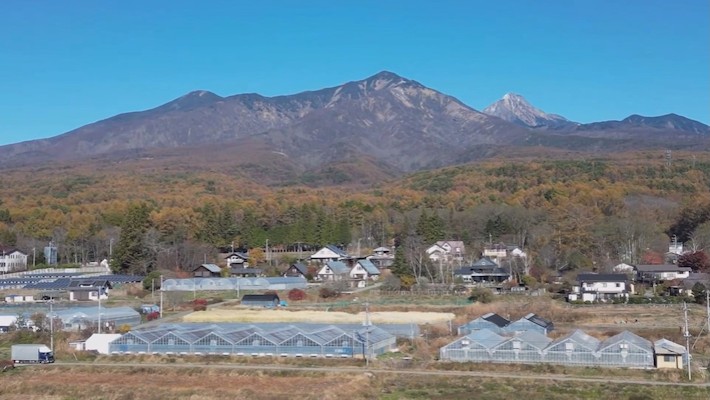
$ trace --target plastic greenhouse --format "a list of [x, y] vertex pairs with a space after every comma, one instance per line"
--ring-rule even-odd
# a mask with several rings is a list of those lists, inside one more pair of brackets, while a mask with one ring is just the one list
[[464, 335], [470, 333], [475, 330], [486, 329], [498, 333], [502, 333], [504, 332], [503, 328], [511, 323], [509, 320], [495, 313], [488, 313], [459, 327], [458, 331], [459, 335]]
[[200, 278], [178, 279], [168, 279], [163, 282], [161, 290], [166, 291], [213, 291], [256, 290], [288, 290], [296, 288], [302, 289], [307, 288], [307, 281], [302, 277], [280, 277], [266, 278], [258, 277], [256, 278]]
[[56, 318], [61, 318], [63, 325], [63, 330], [79, 330], [91, 327], [96, 326], [100, 321], [103, 327], [110, 326], [116, 328], [123, 325], [135, 326], [141, 323], [141, 316], [137, 311], [129, 307], [100, 308], [100, 319], [99, 316], [99, 307], [75, 307], [62, 310], [54, 310], [52, 315]]
[[144, 330], [134, 330], [113, 341], [109, 346], [109, 351], [113, 354], [145, 353], [150, 354], [213, 354], [255, 356], [311, 357], [363, 357], [366, 353], [373, 356], [393, 350], [396, 346], [395, 336], [376, 326], [348, 325], [312, 325], [306, 324], [261, 326], [242, 324], [170, 324]]
[[537, 363], [551, 363], [565, 365], [615, 367], [650, 368], [654, 367], [654, 348], [651, 342], [630, 332], [626, 331], [609, 338], [602, 342], [578, 329], [565, 336], [553, 340], [533, 330], [514, 333], [501, 334], [485, 329], [473, 331], [473, 332], [456, 340], [440, 349], [440, 358], [444, 360], [466, 362]]

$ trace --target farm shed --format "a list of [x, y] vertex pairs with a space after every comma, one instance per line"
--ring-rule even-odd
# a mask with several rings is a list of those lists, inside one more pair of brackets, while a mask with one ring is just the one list
[[666, 339], [660, 339], [654, 343], [655, 364], [658, 369], [680, 369], [684, 368], [684, 361], [686, 358], [686, 348], [679, 344], [670, 341]]
[[510, 324], [509, 320], [495, 313], [487, 313], [459, 327], [458, 332], [459, 335], [465, 335], [475, 330], [486, 329], [498, 333], [504, 333], [503, 328]]
[[214, 354], [260, 356], [307, 357], [360, 357], [369, 350], [370, 354], [377, 355], [393, 350], [397, 344], [395, 336], [376, 326], [362, 326], [312, 325], [307, 324], [291, 325], [274, 325], [267, 327], [239, 324], [171, 324], [145, 330], [133, 330], [110, 343], [110, 352], [117, 354], [141, 353], [176, 354]]
[[606, 366], [645, 367], [654, 367], [653, 347], [650, 341], [628, 331], [624, 331], [603, 341], [599, 346], [597, 351], [599, 359], [599, 365]]
[[277, 307], [280, 302], [280, 298], [275, 294], [247, 294], [242, 297], [241, 304], [245, 306], [268, 307]]
[[535, 331], [541, 334], [546, 335], [550, 333], [554, 328], [554, 326], [552, 322], [541, 317], [533, 313], [529, 313], [524, 317], [511, 323], [502, 329], [506, 332], [513, 333], [527, 331]]

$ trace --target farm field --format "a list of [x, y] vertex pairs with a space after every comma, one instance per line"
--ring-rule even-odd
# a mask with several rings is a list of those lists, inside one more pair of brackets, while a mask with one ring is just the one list
[[659, 386], [596, 381], [580, 381], [525, 379], [515, 379], [511, 377], [478, 377], [395, 374], [378, 371], [371, 372], [333, 369], [333, 371], [241, 370], [195, 366], [182, 368], [151, 366], [118, 367], [64, 366], [33, 367], [17, 368], [3, 376], [3, 384], [0, 388], [0, 399], [40, 400], [79, 399], [131, 400], [139, 398], [149, 400], [180, 399], [324, 399], [448, 399], [506, 399], [524, 392], [527, 399], [613, 399], [628, 400], [680, 398], [687, 399], [707, 399], [710, 395], [708, 387], [674, 386]]
[[[351, 313], [339, 311], [315, 311], [305, 310], [299, 311], [262, 309], [213, 309], [206, 311], [194, 312], [183, 317], [183, 322], [243, 322], [264, 323], [269, 322], [302, 323], [306, 322], [315, 323], [332, 323], [355, 324], [364, 322], [366, 318], [365, 312]], [[448, 312], [429, 312], [409, 311], [405, 312], [393, 311], [374, 311], [369, 313], [371, 322], [375, 324], [395, 323], [399, 324], [410, 323], [420, 324], [448, 322], [455, 318], [455, 314]]]

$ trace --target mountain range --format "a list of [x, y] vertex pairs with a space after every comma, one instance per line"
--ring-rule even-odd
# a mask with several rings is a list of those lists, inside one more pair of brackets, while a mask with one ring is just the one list
[[305, 173], [335, 172], [350, 179], [364, 169], [378, 177], [395, 176], [403, 173], [474, 161], [534, 147], [536, 151], [559, 150], [586, 152], [661, 148], [703, 150], [710, 148], [710, 126], [673, 114], [656, 117], [631, 116], [623, 120], [578, 124], [558, 115], [545, 113], [531, 105], [521, 95], [509, 94], [480, 112], [452, 97], [390, 72], [384, 71], [363, 80], [350, 82], [339, 86], [285, 96], [267, 97], [256, 94], [241, 94], [225, 97], [206, 91], [195, 91], [150, 110], [122, 114], [90, 124], [51, 138], [24, 142], [0, 147], [0, 168], [56, 162], [87, 160], [128, 160], [150, 157], [178, 158], [184, 161], [246, 166], [254, 170], [273, 168], [291, 179]]

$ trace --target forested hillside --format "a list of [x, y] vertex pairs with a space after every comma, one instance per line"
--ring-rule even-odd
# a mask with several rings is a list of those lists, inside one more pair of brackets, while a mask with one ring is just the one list
[[59, 246], [60, 258], [65, 262], [95, 261], [107, 257], [111, 245], [115, 256], [131, 253], [130, 259], [117, 266], [121, 271], [146, 272], [156, 268], [189, 268], [209, 257], [213, 260], [219, 247], [263, 247], [267, 241], [276, 247], [299, 243], [318, 244], [335, 243], [352, 246], [359, 241], [363, 248], [397, 244], [412, 253], [437, 239], [463, 239], [472, 259], [488, 241], [525, 246], [537, 270], [605, 267], [621, 261], [639, 262], [650, 254], [666, 252], [670, 235], [699, 249], [710, 243], [710, 153], [674, 154], [671, 163], [662, 151], [616, 155], [605, 158], [574, 160], [539, 160], [525, 159], [489, 161], [417, 173], [397, 181], [366, 187], [342, 186], [338, 187], [270, 186], [225, 169], [194, 168], [179, 166], [149, 167], [142, 161], [105, 165], [97, 163], [5, 170], [0, 178], [0, 244], [16, 246], [30, 255], [51, 240]]

